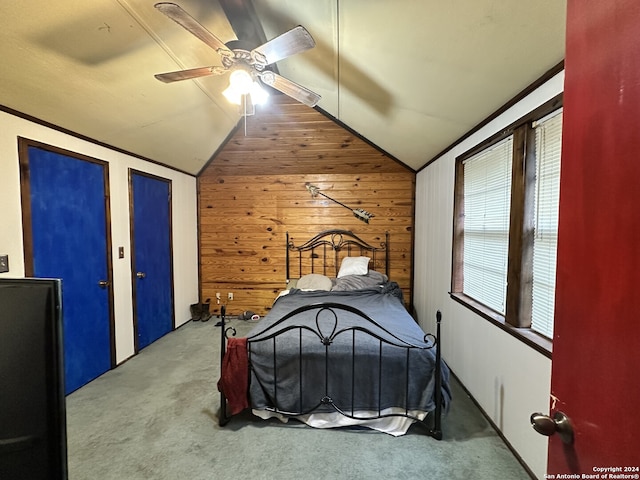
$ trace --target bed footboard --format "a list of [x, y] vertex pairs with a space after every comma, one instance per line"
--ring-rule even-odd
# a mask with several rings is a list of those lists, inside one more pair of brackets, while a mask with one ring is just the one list
[[[221, 327], [220, 346], [220, 365], [221, 371], [223, 365], [226, 352], [227, 340], [230, 335], [235, 337], [236, 333], [235, 328], [226, 326], [226, 306], [222, 304], [220, 314], [220, 320], [217, 325]], [[218, 418], [219, 426], [225, 426], [230, 420], [232, 416], [228, 414], [227, 405], [227, 399], [223, 389], [219, 387], [220, 397], [220, 408]]]
[[[429, 435], [438, 440], [442, 439], [441, 418], [445, 401], [442, 390], [443, 370], [440, 348], [440, 327], [442, 316], [439, 310], [436, 315], [436, 334], [425, 334], [422, 342], [410, 342], [398, 337], [361, 311], [349, 305], [334, 303], [320, 303], [301, 307], [247, 338], [248, 373], [252, 407], [289, 417], [330, 412], [336, 413], [356, 421], [368, 421], [392, 417], [405, 417], [426, 426]], [[226, 327], [223, 309], [221, 315], [221, 362], [225, 356], [227, 340], [237, 332], [231, 327]], [[225, 395], [221, 390], [219, 424], [223, 426], [231, 419]], [[306, 321], [297, 322], [303, 315]], [[425, 417], [419, 412], [427, 412]]]

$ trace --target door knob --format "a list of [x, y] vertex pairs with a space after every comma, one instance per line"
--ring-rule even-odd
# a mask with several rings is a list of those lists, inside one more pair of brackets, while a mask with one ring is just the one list
[[108, 287], [109, 283], [107, 280], [100, 280], [98, 283], [99, 287], [103, 289], [106, 289]]
[[142, 279], [146, 277], [146, 274], [143, 272], [137, 272], [136, 274], [137, 278]]
[[573, 443], [574, 435], [573, 427], [571, 421], [563, 412], [556, 411], [553, 418], [541, 413], [533, 413], [530, 418], [531, 423], [535, 431], [543, 435], [548, 436], [558, 433], [563, 443], [568, 444]]

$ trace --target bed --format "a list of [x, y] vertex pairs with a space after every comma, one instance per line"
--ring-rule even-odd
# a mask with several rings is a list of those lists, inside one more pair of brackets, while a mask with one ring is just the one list
[[285, 422], [293, 418], [317, 428], [350, 427], [365, 427], [398, 436], [406, 433], [411, 424], [418, 422], [425, 426], [428, 434], [437, 439], [442, 439], [441, 418], [450, 405], [449, 370], [441, 358], [439, 346], [441, 314], [436, 312], [436, 334], [425, 334], [405, 308], [402, 291], [397, 283], [389, 280], [389, 241], [387, 233], [379, 246], [371, 245], [349, 231], [335, 229], [324, 231], [298, 246], [286, 233], [286, 261], [287, 287], [276, 299], [269, 313], [243, 338], [235, 338], [235, 328], [226, 326], [224, 312], [221, 316], [221, 376], [218, 386], [221, 396], [219, 422], [222, 427], [237, 413], [249, 409], [257, 416], [265, 419], [275, 417]]

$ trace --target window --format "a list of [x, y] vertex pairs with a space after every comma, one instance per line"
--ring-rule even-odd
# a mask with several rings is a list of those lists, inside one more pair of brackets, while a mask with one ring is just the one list
[[512, 135], [504, 140], [475, 155], [463, 162], [464, 168], [464, 263], [463, 292], [504, 315], [506, 306], [507, 266], [508, 257], [512, 152]]
[[533, 249], [533, 261], [532, 306], [531, 328], [536, 331], [550, 338], [553, 336], [553, 322], [555, 291], [555, 283], [560, 175], [561, 140], [562, 124], [562, 114], [560, 110], [546, 118], [534, 123], [534, 127], [536, 134], [536, 168], [535, 223]]
[[558, 216], [562, 121], [561, 96], [544, 105], [509, 128], [466, 153], [457, 159], [456, 168], [453, 269], [452, 280], [452, 297], [490, 320], [548, 352], [553, 334], [553, 323]]

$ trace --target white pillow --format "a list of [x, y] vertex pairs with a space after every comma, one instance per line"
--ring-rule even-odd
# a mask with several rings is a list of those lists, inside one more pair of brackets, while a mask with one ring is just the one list
[[366, 275], [368, 272], [368, 266], [370, 259], [370, 257], [359, 256], [361, 257], [345, 257], [342, 261], [340, 269], [337, 278], [343, 277], [347, 275]]
[[297, 282], [295, 288], [302, 290], [319, 290], [330, 291], [333, 285], [330, 278], [320, 274], [309, 274], [301, 277]]

